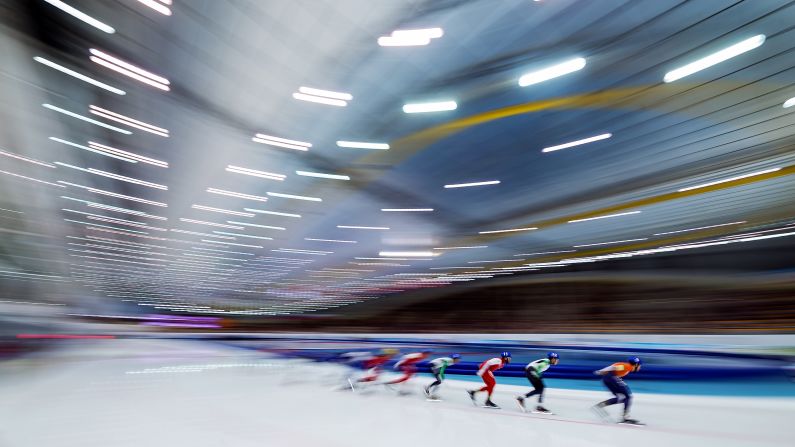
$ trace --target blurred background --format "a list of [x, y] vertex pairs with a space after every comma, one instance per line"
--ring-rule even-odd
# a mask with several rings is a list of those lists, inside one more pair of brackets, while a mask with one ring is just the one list
[[[0, 417], [12, 424], [0, 430], [0, 446], [178, 444], [262, 445], [263, 440], [298, 445], [389, 445], [415, 441], [489, 445], [488, 432], [498, 429], [565, 445], [606, 445], [623, 436], [645, 444], [787, 445], [795, 434], [786, 422], [795, 405], [795, 1], [774, 0], [0, 0], [0, 395]], [[429, 410], [421, 398], [410, 404], [381, 390], [368, 400], [328, 390], [344, 376], [344, 354], [391, 347], [405, 354], [427, 348], [436, 356], [461, 353], [464, 361], [447, 371], [452, 381], [477, 381], [476, 366], [503, 350], [512, 350], [515, 362], [497, 373], [498, 384], [525, 389], [524, 364], [554, 349], [562, 363], [548, 372], [551, 400], [557, 388], [572, 407], [553, 422], [468, 413], [453, 417], [456, 401]], [[645, 419], [658, 419], [658, 426], [628, 433], [596, 423], [577, 401], [605, 391], [590, 372], [632, 355], [645, 359], [634, 390], [650, 396]], [[329, 431], [316, 438], [304, 432], [302, 421]], [[674, 407], [688, 398], [689, 415]], [[425, 361], [418, 382], [430, 378]], [[279, 405], [260, 407], [278, 395]]]

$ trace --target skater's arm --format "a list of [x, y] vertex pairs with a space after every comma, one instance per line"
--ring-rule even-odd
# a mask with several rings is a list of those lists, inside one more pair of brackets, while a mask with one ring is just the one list
[[595, 376], [596, 375], [605, 375], [609, 373], [617, 370], [616, 365], [612, 365], [596, 371], [594, 371]]

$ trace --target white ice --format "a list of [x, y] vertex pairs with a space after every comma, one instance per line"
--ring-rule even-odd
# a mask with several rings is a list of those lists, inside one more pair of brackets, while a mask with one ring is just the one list
[[794, 446], [795, 438], [795, 401], [782, 398], [742, 398], [636, 395], [633, 416], [649, 424], [643, 428], [601, 423], [588, 411], [592, 404], [609, 396], [605, 393], [550, 389], [545, 404], [557, 414], [553, 416], [520, 413], [513, 397], [526, 388], [500, 385], [493, 399], [504, 408], [491, 410], [473, 406], [463, 389], [476, 384], [450, 380], [439, 390], [444, 402], [427, 402], [419, 389], [430, 380], [421, 377], [405, 387], [413, 393], [402, 397], [380, 387], [365, 392], [335, 391], [346, 371], [338, 366], [272, 357], [260, 353], [198, 341], [117, 339], [64, 341], [60, 350], [0, 365], [0, 447], [187, 446], [196, 447], [299, 446], [500, 446], [513, 445], [554, 446], [721, 446]]

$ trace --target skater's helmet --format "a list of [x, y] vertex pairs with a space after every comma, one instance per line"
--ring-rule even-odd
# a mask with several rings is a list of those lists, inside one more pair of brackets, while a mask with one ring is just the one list
[[641, 365], [642, 363], [640, 358], [638, 357], [630, 357], [626, 362], [632, 365]]
[[452, 353], [450, 357], [454, 360], [462, 358], [461, 357], [461, 355], [456, 353], [453, 354]]
[[551, 360], [554, 359], [559, 359], [559, 355], [555, 352], [548, 352], [547, 354], [547, 358]]
[[505, 351], [501, 353], [501, 358], [509, 358], [511, 357], [511, 353], [507, 351]]

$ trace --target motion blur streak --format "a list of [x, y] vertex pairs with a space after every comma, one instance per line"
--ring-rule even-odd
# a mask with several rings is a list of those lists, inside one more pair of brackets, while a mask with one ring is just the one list
[[314, 0], [310, 1], [0, 0], [0, 396], [0, 447], [433, 446], [479, 447], [499, 444], [588, 447], [642, 446], [785, 447], [795, 439], [795, 176], [795, 26], [795, 1], [571, 0]]

